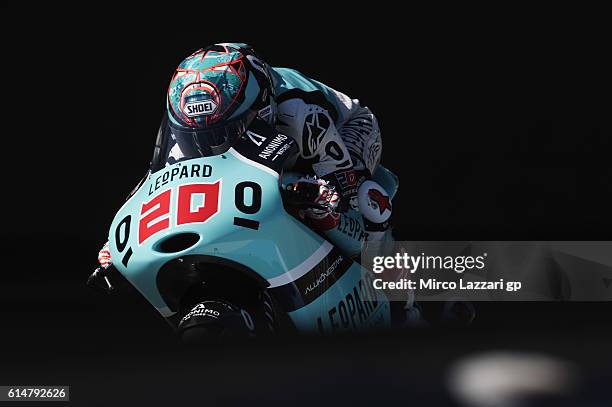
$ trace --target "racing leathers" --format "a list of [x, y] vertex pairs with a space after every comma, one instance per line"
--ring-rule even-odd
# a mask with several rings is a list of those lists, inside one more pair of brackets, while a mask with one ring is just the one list
[[[299, 148], [299, 158], [295, 165], [295, 169], [323, 180], [340, 195], [337, 211], [330, 212], [329, 217], [335, 217], [335, 222], [326, 217], [319, 221], [310, 222], [314, 228], [326, 232], [327, 237], [333, 241], [343, 215], [349, 209], [357, 210], [362, 214], [365, 227], [363, 238], [370, 240], [380, 240], [386, 235], [391, 209], [390, 198], [384, 189], [371, 179], [374, 172], [380, 161], [382, 148], [381, 135], [377, 120], [368, 107], [361, 106], [359, 101], [305, 76], [296, 70], [284, 68], [272, 68], [272, 78], [274, 83], [278, 110], [276, 125], [278, 131], [293, 138]], [[314, 219], [322, 216], [316, 212], [305, 214]], [[339, 216], [333, 212], [340, 212]]]

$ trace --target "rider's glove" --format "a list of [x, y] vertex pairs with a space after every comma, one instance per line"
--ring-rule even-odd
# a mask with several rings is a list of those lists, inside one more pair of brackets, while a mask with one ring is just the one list
[[111, 256], [109, 249], [109, 242], [107, 241], [99, 252], [98, 257], [98, 261], [101, 267], [105, 269], [112, 265]]
[[110, 266], [112, 265], [111, 257], [109, 249], [109, 242], [106, 242], [99, 252], [98, 261], [100, 265], [89, 277], [87, 281], [87, 285], [96, 289], [100, 289], [107, 293], [111, 293], [114, 289], [114, 288], [109, 279], [109, 273], [111, 270]]
[[327, 181], [319, 178], [306, 176], [299, 179], [294, 186], [294, 191], [308, 200], [317, 205], [317, 207], [309, 207], [302, 212], [305, 217], [312, 228], [321, 231], [326, 231], [335, 228], [339, 222], [339, 215], [335, 212], [341, 197], [332, 185]]

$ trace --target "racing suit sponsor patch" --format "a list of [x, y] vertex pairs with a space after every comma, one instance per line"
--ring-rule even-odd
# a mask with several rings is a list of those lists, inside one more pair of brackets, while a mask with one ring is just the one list
[[302, 150], [305, 158], [314, 156], [320, 144], [327, 132], [331, 123], [327, 116], [323, 113], [311, 113], [306, 117], [303, 130]]

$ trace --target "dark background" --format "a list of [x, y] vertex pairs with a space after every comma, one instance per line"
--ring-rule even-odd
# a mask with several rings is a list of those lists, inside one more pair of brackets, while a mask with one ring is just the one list
[[375, 111], [383, 131], [383, 163], [400, 176], [401, 186], [394, 208], [398, 238], [412, 240], [610, 240], [612, 192], [610, 98], [609, 28], [594, 18], [598, 13], [558, 15], [558, 10], [461, 10], [467, 18], [453, 10], [359, 10], [354, 14], [330, 15], [328, 8], [286, 9], [213, 13], [203, 5], [153, 18], [143, 11], [127, 15], [121, 10], [105, 16], [98, 9], [31, 11], [3, 9], [0, 18], [2, 89], [4, 219], [0, 234], [4, 256], [0, 284], [2, 348], [0, 352], [0, 383], [52, 383], [73, 385], [74, 399], [88, 405], [107, 405], [113, 400], [147, 400], [161, 403], [198, 397], [211, 402], [242, 403], [251, 398], [270, 401], [299, 400], [304, 404], [348, 400], [357, 404], [428, 397], [431, 403], [451, 402], [443, 389], [447, 363], [470, 352], [503, 348], [544, 351], [579, 362], [593, 381], [608, 373], [603, 361], [609, 336], [609, 304], [481, 304], [472, 329], [317, 340], [307, 340], [194, 351], [180, 347], [164, 324], [133, 291], [113, 298], [90, 292], [84, 285], [116, 209], [146, 170], [165, 103], [166, 87], [176, 65], [193, 50], [214, 42], [247, 41], [274, 66], [290, 66], [357, 99]]

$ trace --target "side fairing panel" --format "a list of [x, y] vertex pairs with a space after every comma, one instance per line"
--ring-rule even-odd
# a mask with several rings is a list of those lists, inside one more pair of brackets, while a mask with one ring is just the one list
[[360, 264], [352, 263], [349, 269], [331, 286], [326, 290], [325, 294], [315, 301], [289, 313], [290, 317], [298, 328], [303, 332], [311, 332], [326, 335], [341, 332], [380, 329], [390, 326], [390, 310], [388, 301], [383, 294], [371, 288], [371, 281], [368, 274], [364, 274]]

